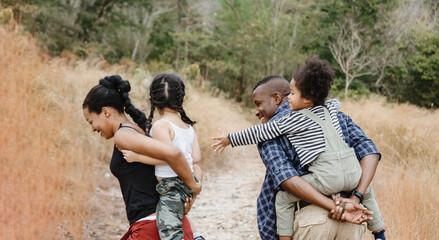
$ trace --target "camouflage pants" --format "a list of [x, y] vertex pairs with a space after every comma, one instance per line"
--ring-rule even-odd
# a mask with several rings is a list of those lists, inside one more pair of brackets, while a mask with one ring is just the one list
[[[184, 215], [184, 207], [185, 199], [193, 196], [193, 191], [187, 187], [179, 177], [172, 177], [170, 178], [165, 178], [160, 181], [156, 187], [157, 192], [160, 194], [160, 199], [157, 205], [156, 214], [157, 212], [157, 225], [160, 237], [163, 240], [179, 240], [183, 239], [182, 222]], [[198, 182], [197, 178], [195, 177], [196, 181]]]

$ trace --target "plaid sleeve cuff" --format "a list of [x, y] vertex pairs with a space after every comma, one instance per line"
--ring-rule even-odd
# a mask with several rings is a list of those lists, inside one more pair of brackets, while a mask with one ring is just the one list
[[280, 185], [285, 181], [290, 178], [295, 176], [299, 176], [298, 172], [293, 168], [291, 167], [284, 169], [277, 171], [279, 172], [274, 173], [273, 179], [277, 190], [279, 190], [281, 189]]
[[381, 154], [378, 150], [376, 146], [373, 142], [372, 140], [368, 139], [366, 140], [365, 140], [356, 146], [354, 147], [357, 158], [357, 159], [361, 160], [364, 156], [371, 154], [378, 154], [379, 156], [379, 160], [381, 160]]
[[300, 175], [296, 168], [293, 165], [286, 155], [281, 145], [278, 141], [274, 140], [271, 140], [258, 144], [259, 151], [262, 159], [267, 168], [268, 173], [270, 174], [273, 180], [275, 185], [279, 190], [280, 184], [289, 178]]

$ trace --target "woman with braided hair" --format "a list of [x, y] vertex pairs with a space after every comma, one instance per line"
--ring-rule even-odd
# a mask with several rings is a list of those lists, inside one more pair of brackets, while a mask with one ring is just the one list
[[[97, 132], [106, 139], [113, 138], [115, 144], [110, 164], [110, 170], [119, 181], [126, 208], [127, 217], [130, 223], [130, 229], [121, 239], [138, 240], [142, 239], [155, 240], [159, 239], [155, 218], [156, 209], [160, 195], [156, 191], [157, 180], [154, 175], [154, 164], [130, 163], [125, 160], [121, 151], [128, 150], [157, 159], [161, 159], [171, 167], [194, 194], [196, 196], [201, 190], [201, 185], [195, 181], [188, 163], [184, 155], [178, 148], [144, 135], [147, 122], [146, 115], [133, 106], [129, 98], [128, 93], [131, 89], [128, 81], [124, 81], [119, 75], [102, 78], [98, 84], [89, 91], [83, 103], [83, 113], [85, 118], [91, 125], [92, 131]], [[193, 234], [187, 218], [183, 218], [183, 230], [185, 234], [185, 239], [193, 239]], [[192, 203], [191, 199], [186, 199], [185, 212], [189, 211]], [[123, 111], [129, 114], [135, 123], [131, 122]]]
[[[194, 173], [194, 179], [198, 180], [202, 178], [201, 169], [195, 164], [201, 160], [200, 149], [197, 136], [192, 126], [195, 122], [190, 119], [183, 108], [183, 103], [185, 95], [185, 85], [179, 76], [174, 74], [159, 74], [154, 77], [150, 87], [150, 92], [151, 110], [150, 115], [146, 121], [146, 128], [151, 130], [148, 132], [156, 139], [168, 144], [178, 147], [184, 154], [189, 165]], [[192, 191], [187, 186], [168, 165], [155, 165], [155, 174], [159, 182], [156, 188], [160, 195], [160, 200], [157, 206], [157, 225], [161, 239], [182, 239], [183, 235], [181, 228], [182, 219], [184, 215], [183, 210], [184, 199], [192, 197]], [[147, 157], [127, 151], [123, 151], [124, 155], [128, 162], [138, 162], [149, 163], [151, 159]], [[151, 125], [156, 108], [161, 118]], [[196, 239], [204, 239], [201, 237], [197, 237], [195, 232]]]

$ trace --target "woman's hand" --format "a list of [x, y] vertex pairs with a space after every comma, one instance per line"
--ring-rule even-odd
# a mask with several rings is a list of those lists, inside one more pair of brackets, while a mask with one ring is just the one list
[[124, 150], [120, 151], [122, 152], [124, 157], [126, 161], [130, 163], [135, 162], [137, 161], [138, 157], [139, 154], [136, 153], [132, 151], [128, 150]]
[[230, 145], [230, 141], [228, 137], [228, 134], [223, 133], [220, 128], [219, 131], [218, 129], [220, 135], [216, 137], [212, 137], [212, 140], [218, 140], [218, 141], [210, 146], [213, 148], [215, 148], [214, 151], [220, 153], [229, 145]]
[[334, 201], [337, 207], [329, 212], [328, 216], [336, 220], [345, 221], [356, 224], [360, 224], [366, 221], [372, 220], [374, 218], [367, 216], [373, 213], [361, 205], [347, 198], [336, 198]]
[[192, 206], [195, 201], [195, 199], [193, 198], [186, 198], [186, 200], [184, 204], [184, 215], [187, 215], [190, 211]]

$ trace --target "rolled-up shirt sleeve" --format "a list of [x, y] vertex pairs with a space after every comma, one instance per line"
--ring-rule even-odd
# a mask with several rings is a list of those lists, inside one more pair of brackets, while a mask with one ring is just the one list
[[280, 190], [280, 184], [286, 180], [292, 177], [296, 176], [300, 176], [300, 171], [297, 170], [291, 162], [285, 151], [282, 147], [281, 142], [283, 139], [284, 143], [282, 144], [288, 143], [288, 140], [283, 136], [278, 138], [260, 143], [258, 145], [259, 152], [269, 174], [271, 175], [277, 189]]

